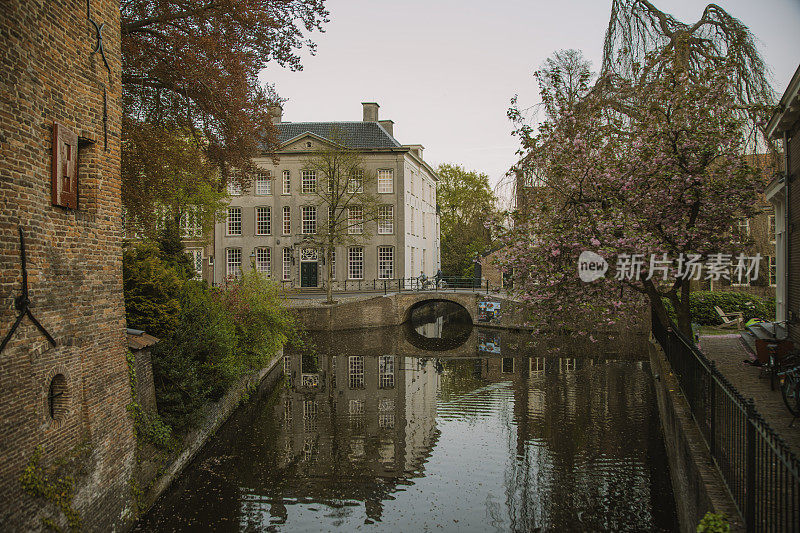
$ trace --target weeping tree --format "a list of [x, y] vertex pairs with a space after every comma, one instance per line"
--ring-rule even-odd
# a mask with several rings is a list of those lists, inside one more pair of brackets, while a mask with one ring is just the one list
[[[683, 80], [682, 85], [697, 85], [704, 72], [725, 70], [725, 89], [732, 102], [726, 111], [739, 120], [742, 142], [740, 149], [743, 153], [776, 152], [776, 147], [767, 137], [764, 127], [774, 108], [775, 94], [768, 80], [769, 71], [758, 50], [753, 35], [745, 25], [716, 4], [707, 4], [699, 20], [692, 23], [683, 22], [660, 10], [648, 0], [613, 0], [611, 15], [605, 38], [600, 87], [604, 90], [614, 86], [619, 78], [628, 83], [644, 85], [663, 76], [668, 72], [676, 72]], [[613, 95], [610, 105], [624, 117], [629, 118], [639, 109], [634, 96], [626, 101], [618, 99], [619, 92], [611, 88]], [[680, 289], [679, 301], [674, 302], [682, 312], [678, 318], [688, 315], [690, 283], [678, 278], [671, 289], [673, 293]]]
[[613, 0], [610, 20], [605, 38], [601, 76], [610, 79], [617, 77], [629, 80], [637, 79], [642, 83], [662, 76], [672, 65], [685, 71], [690, 80], [696, 81], [702, 71], [726, 68], [729, 73], [727, 89], [734, 103], [732, 108], [742, 122], [746, 151], [774, 150], [774, 145], [766, 137], [763, 127], [774, 107], [776, 97], [769, 81], [769, 70], [757, 48], [753, 35], [745, 25], [716, 4], [707, 4], [699, 20], [692, 23], [685, 23], [660, 10], [648, 0]]

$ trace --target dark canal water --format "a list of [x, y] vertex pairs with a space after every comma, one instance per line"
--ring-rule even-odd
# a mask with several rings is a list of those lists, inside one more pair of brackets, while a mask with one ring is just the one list
[[499, 334], [494, 330], [473, 329], [452, 314], [425, 311], [406, 327], [329, 333], [311, 336], [317, 349], [285, 356], [286, 385], [261, 395], [239, 410], [137, 527], [142, 531], [581, 531], [677, 531], [674, 502], [643, 337], [604, 339], [596, 343], [557, 338], [532, 344], [528, 335]]

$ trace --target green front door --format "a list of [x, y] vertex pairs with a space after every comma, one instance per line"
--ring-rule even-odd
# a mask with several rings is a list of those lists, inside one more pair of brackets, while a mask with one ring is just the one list
[[314, 261], [315, 262], [301, 262], [301, 287], [317, 287], [318, 283], [318, 262]]

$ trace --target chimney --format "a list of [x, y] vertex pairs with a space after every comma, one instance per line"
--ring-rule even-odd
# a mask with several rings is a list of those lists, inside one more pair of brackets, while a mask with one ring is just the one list
[[363, 122], [378, 122], [378, 114], [379, 104], [372, 102], [362, 102], [363, 112]]
[[423, 157], [423, 154], [424, 146], [419, 144], [413, 144], [409, 145], [404, 145], [405, 148], [407, 148], [420, 159], [424, 158]]
[[268, 106], [268, 113], [272, 119], [272, 123], [274, 124], [282, 122], [282, 112], [283, 110], [281, 104], [276, 104]]
[[391, 120], [380, 120], [378, 122], [383, 129], [391, 136], [393, 137], [393, 126], [394, 122]]

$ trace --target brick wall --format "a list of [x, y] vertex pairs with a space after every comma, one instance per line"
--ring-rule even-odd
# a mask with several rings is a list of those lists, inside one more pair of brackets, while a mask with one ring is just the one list
[[[120, 181], [120, 0], [89, 0], [93, 20], [104, 24], [103, 44], [110, 72], [99, 55], [91, 53], [96, 43], [85, 0], [7, 0], [0, 11], [0, 287], [0, 337], [5, 337], [16, 317], [14, 302], [21, 289], [18, 225], [25, 229], [32, 313], [58, 342], [53, 348], [26, 317], [0, 356], [0, 503], [0, 531], [19, 531], [42, 528], [41, 518], [51, 517], [64, 526], [63, 516], [50, 505], [23, 492], [18, 478], [37, 446], [43, 446], [43, 467], [68, 454], [76, 445], [88, 442], [90, 451], [73, 500], [87, 530], [124, 529], [129, 521], [130, 492], [128, 484], [133, 463], [134, 435], [125, 407], [130, 398], [124, 351], [124, 313], [121, 272]], [[52, 128], [55, 120], [92, 143], [79, 151], [78, 209], [51, 206], [51, 172]], [[61, 373], [67, 386], [55, 418], [51, 418], [48, 396], [52, 379]], [[107, 148], [104, 132], [104, 87], [107, 106]]]
[[[788, 155], [788, 175], [792, 178], [790, 184], [790, 195], [788, 201], [789, 214], [788, 239], [789, 246], [788, 267], [788, 318], [800, 319], [800, 178], [800, 137], [797, 133], [800, 129], [800, 122], [789, 131], [789, 141], [787, 149]], [[789, 325], [790, 337], [796, 346], [800, 346], [800, 324]]]

